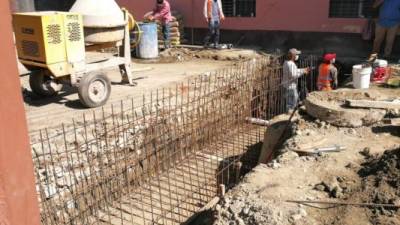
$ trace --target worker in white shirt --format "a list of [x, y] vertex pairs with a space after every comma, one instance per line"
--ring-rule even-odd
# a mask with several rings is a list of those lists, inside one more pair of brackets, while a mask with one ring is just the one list
[[300, 51], [294, 48], [289, 50], [287, 58], [284, 63], [283, 68], [283, 84], [286, 90], [286, 109], [287, 111], [291, 111], [295, 109], [298, 103], [299, 99], [299, 94], [297, 89], [298, 79], [299, 78], [303, 75], [309, 74], [310, 73], [310, 69], [309, 68], [305, 68], [299, 69], [296, 64], [295, 61], [299, 60]]

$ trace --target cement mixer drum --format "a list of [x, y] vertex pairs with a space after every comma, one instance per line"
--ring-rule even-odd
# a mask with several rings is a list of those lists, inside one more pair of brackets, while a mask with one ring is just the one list
[[88, 43], [99, 43], [114, 42], [118, 41], [123, 40], [124, 36], [124, 31], [126, 23], [123, 12], [118, 5], [114, 0], [77, 0], [69, 12], [79, 13], [83, 15], [83, 19], [85, 36], [85, 41]]

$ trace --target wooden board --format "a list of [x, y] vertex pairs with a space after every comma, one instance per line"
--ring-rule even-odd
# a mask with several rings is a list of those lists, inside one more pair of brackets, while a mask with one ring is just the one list
[[394, 102], [386, 101], [380, 101], [362, 100], [346, 100], [347, 105], [351, 106], [349, 107], [362, 108], [366, 108], [385, 109], [400, 109], [400, 101], [392, 101]]

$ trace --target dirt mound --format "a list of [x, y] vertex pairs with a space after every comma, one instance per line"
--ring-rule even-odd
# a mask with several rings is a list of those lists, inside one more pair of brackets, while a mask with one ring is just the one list
[[[214, 221], [213, 225], [290, 225], [294, 224], [299, 225], [303, 225], [316, 224], [314, 220], [308, 217], [307, 212], [304, 207], [294, 204], [288, 204], [276, 199], [268, 199], [262, 196], [262, 193], [273, 186], [266, 186], [260, 189], [261, 188], [248, 184], [247, 177], [242, 184], [231, 190], [229, 194], [223, 198], [223, 200], [215, 207], [214, 211], [216, 220]], [[265, 164], [258, 167], [263, 167], [267, 168]]]
[[260, 54], [253, 50], [237, 49], [218, 50], [210, 49], [204, 49], [200, 48], [196, 49], [186, 48], [171, 48], [160, 52], [158, 59], [145, 60], [135, 59], [135, 61], [143, 63], [172, 63], [177, 62], [190, 61], [196, 59], [207, 59], [221, 61], [239, 61], [249, 59], [257, 58], [261, 56]]
[[242, 197], [236, 198], [226, 198], [224, 202], [224, 207], [218, 206], [217, 208], [218, 216], [218, 220], [213, 224], [215, 225], [238, 224], [242, 225], [245, 224], [266, 224], [275, 225], [277, 224], [277, 220], [282, 219], [267, 206], [263, 201], [259, 201], [259, 198], [254, 198], [254, 195], [250, 195], [246, 198]]
[[174, 62], [187, 61], [191, 60], [196, 57], [195, 54], [195, 52], [189, 49], [185, 48], [170, 48], [160, 53], [160, 59], [166, 62]]
[[[391, 204], [400, 205], [400, 149], [387, 151], [380, 157], [370, 157], [367, 162], [363, 164], [363, 168], [359, 170], [359, 174], [362, 178], [362, 182], [361, 186], [363, 194], [360, 198], [366, 202], [370, 202], [380, 204]], [[371, 210], [371, 222], [374, 224], [400, 224], [400, 210], [384, 208], [376, 208]]]

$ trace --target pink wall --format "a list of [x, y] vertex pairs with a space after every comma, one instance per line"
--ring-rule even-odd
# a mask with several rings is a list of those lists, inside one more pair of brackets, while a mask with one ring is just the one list
[[[253, 18], [227, 18], [223, 25], [223, 29], [242, 30], [268, 30], [291, 31], [331, 32], [360, 33], [365, 20], [361, 19], [334, 19], [328, 18], [329, 4], [329, 0], [257, 0], [257, 17]], [[177, 10], [183, 14], [186, 22], [185, 26], [199, 28], [206, 27], [202, 14], [204, 0], [169, 0], [173, 10]], [[137, 19], [141, 19], [144, 14], [152, 9], [156, 0], [116, 0], [122, 5], [129, 9], [134, 14]]]
[[0, 64], [1, 70], [0, 75], [6, 79], [6, 82], [0, 82], [0, 96], [3, 96], [0, 102], [0, 224], [5, 225], [40, 225], [40, 220], [39, 207], [36, 189], [32, 157], [28, 134], [25, 112], [21, 90], [21, 86], [17, 66], [15, 46], [13, 42], [12, 21], [9, 1], [5, 0], [0, 1], [0, 29], [1, 35], [0, 39], [2, 48], [0, 54], [1, 59]]

